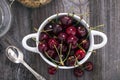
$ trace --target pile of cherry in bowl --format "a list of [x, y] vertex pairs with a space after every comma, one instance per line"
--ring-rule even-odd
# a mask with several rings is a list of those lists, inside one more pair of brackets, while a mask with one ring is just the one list
[[87, 29], [86, 29], [84, 25], [82, 25], [80, 21], [78, 21], [72, 17], [75, 15], [72, 16], [66, 15], [65, 16], [61, 16], [54, 18], [56, 19], [49, 20], [49, 23], [45, 25], [44, 29], [43, 27], [41, 34], [40, 32], [39, 43], [38, 48], [41, 53], [48, 59], [55, 64], [61, 66], [71, 66], [78, 65], [78, 62], [84, 58], [89, 48], [90, 43], [89, 38], [89, 33]]

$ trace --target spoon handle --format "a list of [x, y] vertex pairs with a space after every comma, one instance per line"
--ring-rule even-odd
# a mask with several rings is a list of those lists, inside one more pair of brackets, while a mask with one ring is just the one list
[[46, 80], [46, 79], [35, 71], [24, 61], [20, 62], [34, 75], [37, 79], [38, 80]]

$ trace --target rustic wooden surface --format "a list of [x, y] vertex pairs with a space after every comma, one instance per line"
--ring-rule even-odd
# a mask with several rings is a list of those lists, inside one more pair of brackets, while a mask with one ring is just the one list
[[[14, 3], [12, 7], [13, 22], [12, 23], [11, 28], [7, 34], [4, 37], [0, 38], [0, 80], [36, 80], [36, 79], [23, 65], [19, 64], [15, 64], [9, 61], [5, 55], [5, 51], [6, 47], [10, 45], [14, 45], [20, 48], [24, 53], [24, 58], [27, 63], [34, 69], [48, 80], [120, 80], [120, 52], [119, 54], [120, 48], [120, 37], [119, 39], [120, 33], [120, 0], [53, 0], [51, 3], [45, 6], [35, 9], [33, 9], [27, 8], [17, 2]], [[74, 12], [77, 14], [89, 12], [91, 12], [91, 13], [88, 17], [84, 17], [84, 18], [91, 26], [95, 26], [101, 24], [105, 24], [105, 26], [101, 30], [107, 34], [108, 38], [108, 42], [106, 46], [98, 50], [96, 54], [93, 54], [90, 58], [90, 62], [91, 60], [94, 64], [94, 70], [91, 72], [85, 72], [84, 76], [80, 78], [75, 78], [73, 74], [73, 70], [58, 70], [58, 71], [55, 75], [51, 76], [47, 73], [47, 69], [49, 65], [44, 62], [39, 55], [25, 50], [22, 46], [21, 42], [23, 37], [29, 34], [35, 32], [32, 27], [34, 27], [38, 28], [39, 26], [45, 19], [53, 14], [57, 13], [58, 12]], [[34, 41], [29, 40], [29, 43], [34, 46]], [[96, 42], [100, 42], [101, 40], [102, 39], [98, 38], [97, 37]]]

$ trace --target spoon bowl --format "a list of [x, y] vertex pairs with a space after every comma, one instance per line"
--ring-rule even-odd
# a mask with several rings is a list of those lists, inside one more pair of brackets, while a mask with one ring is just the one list
[[23, 60], [23, 54], [17, 47], [13, 46], [9, 46], [6, 50], [6, 55], [12, 62], [16, 63], [20, 63], [21, 60]]

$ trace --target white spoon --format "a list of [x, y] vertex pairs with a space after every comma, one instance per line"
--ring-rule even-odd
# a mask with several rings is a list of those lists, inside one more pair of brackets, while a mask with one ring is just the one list
[[20, 63], [24, 65], [30, 72], [31, 70], [31, 72], [37, 79], [38, 80], [46, 80], [46, 79], [33, 70], [23, 59], [23, 54], [19, 49], [14, 46], [9, 46], [6, 50], [6, 55], [8, 58], [10, 60], [15, 63]]

